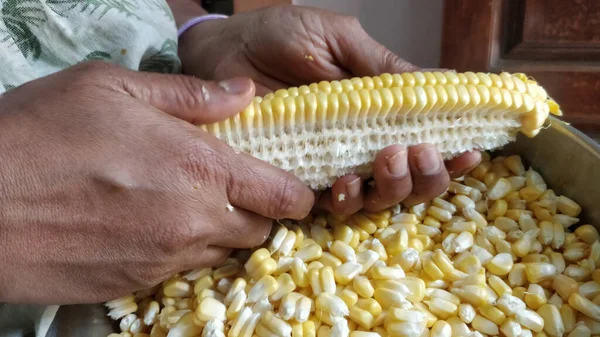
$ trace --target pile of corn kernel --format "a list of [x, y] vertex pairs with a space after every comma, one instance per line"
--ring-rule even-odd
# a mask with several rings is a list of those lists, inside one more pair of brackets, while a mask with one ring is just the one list
[[250, 251], [241, 251], [219, 268], [196, 270], [176, 275], [154, 288], [106, 303], [111, 318], [119, 320], [122, 333], [109, 336], [193, 337], [277, 337], [403, 337], [556, 336], [582, 337], [600, 336], [600, 268], [600, 244], [598, 231], [592, 226], [578, 223], [581, 207], [572, 200], [549, 189], [540, 174], [530, 168], [526, 170], [519, 156], [495, 157], [492, 161], [486, 153], [482, 162], [465, 177], [454, 180], [446, 192], [429, 203], [406, 208], [399, 206], [374, 214], [361, 212], [350, 216], [315, 215], [298, 222], [286, 222], [276, 226], [269, 240], [262, 246]]

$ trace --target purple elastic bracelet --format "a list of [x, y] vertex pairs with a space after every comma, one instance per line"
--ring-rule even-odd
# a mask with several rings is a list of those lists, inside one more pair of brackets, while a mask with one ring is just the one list
[[207, 14], [209, 15], [205, 15], [193, 18], [184, 23], [178, 30], [178, 37], [179, 37], [189, 29], [199, 23], [210, 20], [215, 19], [225, 19], [229, 17], [227, 15], [215, 14]]

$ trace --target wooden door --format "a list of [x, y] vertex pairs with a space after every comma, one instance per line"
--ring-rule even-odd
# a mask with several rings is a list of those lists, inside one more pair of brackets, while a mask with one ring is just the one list
[[445, 0], [441, 67], [459, 71], [522, 72], [530, 75], [547, 89], [548, 93], [560, 104], [565, 115], [563, 119], [584, 132], [594, 136], [600, 135], [600, 1], [595, 0]]
[[256, 9], [269, 6], [283, 4], [291, 4], [293, 0], [234, 0], [234, 13], [237, 13]]

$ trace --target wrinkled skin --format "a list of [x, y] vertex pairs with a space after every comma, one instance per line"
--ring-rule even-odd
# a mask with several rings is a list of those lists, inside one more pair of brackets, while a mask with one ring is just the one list
[[[262, 95], [278, 89], [326, 80], [337, 80], [358, 76], [375, 76], [384, 73], [396, 73], [419, 70], [419, 68], [398, 57], [373, 39], [363, 30], [356, 18], [344, 16], [322, 10], [297, 6], [279, 6], [232, 16], [228, 19], [208, 21], [196, 26], [183, 35], [180, 44], [180, 53], [185, 73], [208, 79], [222, 79], [238, 76], [252, 77], [257, 86], [257, 94]], [[479, 163], [481, 157], [479, 152], [466, 153], [445, 163], [433, 145], [425, 144], [407, 148], [400, 144], [386, 148], [377, 156], [374, 169], [375, 187], [369, 186], [352, 174], [340, 178], [331, 189], [317, 195], [317, 207], [340, 214], [351, 214], [363, 208], [368, 211], [377, 211], [401, 202], [410, 205], [430, 200], [446, 190], [450, 178], [460, 176]]]
[[0, 266], [0, 302], [71, 303], [98, 302], [113, 299], [156, 284], [175, 273], [192, 268], [219, 265], [234, 248], [249, 248], [263, 243], [271, 228], [272, 219], [285, 218], [301, 219], [310, 212], [315, 195], [295, 177], [249, 156], [237, 154], [225, 144], [194, 126], [189, 122], [208, 123], [233, 115], [250, 102], [256, 91], [251, 80], [242, 78], [234, 79], [223, 86], [186, 76], [143, 74], [104, 64], [91, 63], [82, 65], [33, 81], [0, 96]]

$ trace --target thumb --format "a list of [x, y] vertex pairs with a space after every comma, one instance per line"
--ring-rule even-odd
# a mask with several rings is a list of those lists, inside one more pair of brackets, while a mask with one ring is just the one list
[[351, 20], [342, 20], [339, 24], [332, 27], [333, 31], [332, 35], [335, 40], [331, 43], [334, 55], [340, 64], [355, 76], [377, 76], [384, 73], [398, 73], [419, 71], [420, 68], [401, 58], [372, 38], [361, 26], [357, 19], [352, 18]]
[[208, 124], [226, 119], [243, 111], [251, 102], [255, 94], [255, 84], [248, 78], [235, 78], [218, 82], [201, 80], [192, 76], [180, 75], [143, 73], [133, 72], [131, 76], [124, 76], [120, 82], [122, 89], [132, 96], [141, 100], [164, 112], [193, 124]]

